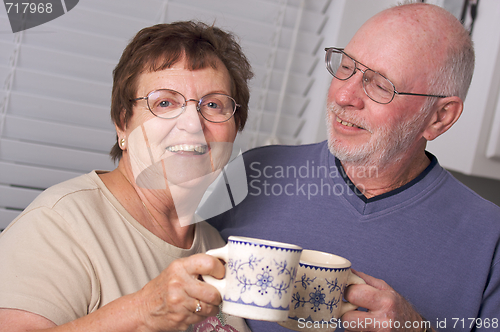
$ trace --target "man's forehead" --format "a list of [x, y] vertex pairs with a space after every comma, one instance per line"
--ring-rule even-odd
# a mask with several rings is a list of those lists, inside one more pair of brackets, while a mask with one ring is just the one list
[[366, 42], [366, 47], [373, 47], [382, 45], [385, 47], [396, 46], [402, 56], [408, 56], [412, 54], [428, 52], [438, 49], [446, 49], [449, 42], [450, 35], [458, 29], [462, 28], [460, 23], [457, 19], [440, 7], [421, 4], [412, 4], [414, 5], [399, 6], [383, 11], [374, 16], [364, 23], [356, 33], [351, 41], [361, 42], [359, 40]]
[[360, 28], [345, 48], [345, 52], [356, 60], [390, 79], [395, 85], [397, 82], [404, 83], [401, 80], [406, 77], [418, 74], [425, 70], [429, 65], [429, 60], [434, 57], [429, 45], [423, 39], [419, 40], [415, 40], [409, 36], [405, 37], [404, 25], [398, 26], [389, 26], [372, 21]]

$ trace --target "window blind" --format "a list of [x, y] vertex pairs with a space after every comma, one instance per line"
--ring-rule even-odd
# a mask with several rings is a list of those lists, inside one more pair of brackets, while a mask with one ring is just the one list
[[5, 9], [0, 11], [0, 83], [2, 87], [0, 95], [0, 229], [4, 228], [43, 190], [52, 185], [95, 169], [111, 170], [115, 167], [107, 154], [115, 141], [115, 131], [109, 115], [112, 80], [112, 71], [128, 41], [142, 28], [158, 23], [182, 20], [199, 20], [233, 32], [239, 37], [240, 42], [254, 69], [255, 76], [251, 83], [251, 93], [249, 117], [246, 129], [236, 138], [243, 150], [269, 143], [298, 144], [304, 139], [305, 111], [310, 103], [310, 90], [314, 82], [313, 72], [322, 59], [323, 28], [328, 19], [327, 11], [332, 0], [253, 0], [140, 0], [80, 0], [75, 8], [55, 20], [13, 35]]

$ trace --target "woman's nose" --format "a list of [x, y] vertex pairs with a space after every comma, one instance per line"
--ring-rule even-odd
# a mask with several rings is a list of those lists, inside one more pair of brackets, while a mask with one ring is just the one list
[[199, 113], [197, 109], [197, 101], [189, 100], [186, 104], [184, 112], [178, 117], [176, 125], [178, 129], [184, 130], [191, 133], [196, 133], [203, 130], [203, 119]]

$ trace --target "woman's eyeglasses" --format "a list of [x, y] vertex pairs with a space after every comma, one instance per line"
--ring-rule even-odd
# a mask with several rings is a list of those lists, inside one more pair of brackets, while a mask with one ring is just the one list
[[145, 100], [151, 113], [160, 118], [167, 119], [172, 119], [178, 117], [184, 112], [189, 101], [193, 101], [197, 102], [197, 111], [208, 121], [216, 123], [226, 122], [232, 117], [239, 106], [233, 98], [227, 95], [218, 93], [214, 93], [203, 96], [200, 100], [192, 99], [187, 100], [182, 94], [174, 90], [166, 89], [159, 89], [151, 92], [145, 97], [134, 98], [132, 101]]

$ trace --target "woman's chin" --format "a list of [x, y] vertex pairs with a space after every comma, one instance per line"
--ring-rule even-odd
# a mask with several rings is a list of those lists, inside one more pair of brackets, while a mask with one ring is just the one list
[[216, 179], [220, 172], [220, 170], [216, 170], [215, 172], [209, 172], [191, 173], [187, 174], [183, 172], [176, 173], [175, 171], [169, 172], [168, 171], [167, 176], [168, 184], [171, 189], [175, 186], [181, 188], [190, 189], [194, 191], [199, 191], [203, 194], [210, 184]]

